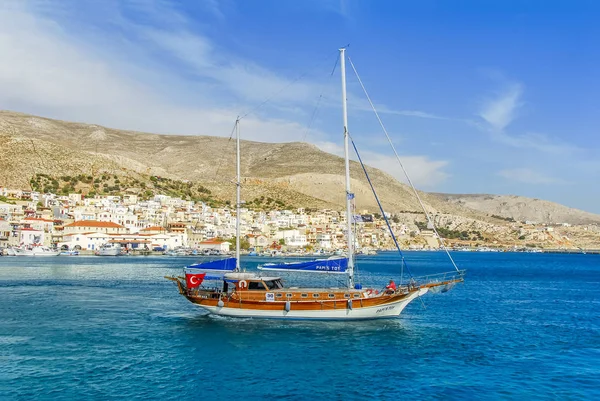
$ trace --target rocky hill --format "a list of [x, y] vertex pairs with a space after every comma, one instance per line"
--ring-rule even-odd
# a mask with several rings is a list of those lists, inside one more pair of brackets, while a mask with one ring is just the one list
[[[215, 198], [234, 200], [235, 142], [223, 137], [162, 135], [112, 129], [95, 125], [60, 121], [7, 111], [0, 111], [0, 186], [27, 188], [31, 186], [31, 180], [37, 173], [52, 176], [89, 176], [91, 182], [101, 175], [126, 177], [132, 182], [139, 182], [157, 176], [173, 180], [190, 181], [210, 189]], [[312, 145], [304, 143], [288, 143], [274, 144], [242, 141], [242, 154], [243, 198], [249, 201], [263, 197], [275, 199], [288, 206], [343, 208], [344, 203], [344, 164], [342, 158], [322, 151]], [[523, 220], [581, 223], [600, 222], [599, 216], [544, 201], [535, 201], [520, 197], [502, 197], [490, 195], [454, 195], [422, 193], [427, 207], [436, 213], [466, 218], [488, 223], [502, 224], [506, 221], [490, 215]], [[393, 212], [417, 212], [421, 209], [409, 188], [381, 170], [367, 168], [386, 210]], [[358, 209], [377, 211], [377, 206], [360, 166], [353, 162], [351, 168]]]
[[540, 223], [564, 223], [577, 224], [600, 223], [600, 215], [590, 213], [576, 209], [571, 208], [555, 203], [538, 199], [534, 199], [511, 195], [451, 194], [431, 194], [445, 202], [476, 210], [489, 215], [500, 216], [504, 218], [520, 221], [530, 221]]

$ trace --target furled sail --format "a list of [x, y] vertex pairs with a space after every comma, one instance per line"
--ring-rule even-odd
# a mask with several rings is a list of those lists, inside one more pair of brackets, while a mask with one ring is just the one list
[[348, 267], [348, 258], [331, 258], [329, 259], [321, 259], [308, 261], [285, 263], [269, 263], [259, 266], [257, 269], [264, 270], [298, 272], [335, 273], [342, 274], [347, 273]]
[[201, 271], [212, 272], [233, 272], [236, 267], [236, 258], [229, 258], [207, 262], [200, 263], [191, 265], [186, 267], [186, 269], [196, 269]]

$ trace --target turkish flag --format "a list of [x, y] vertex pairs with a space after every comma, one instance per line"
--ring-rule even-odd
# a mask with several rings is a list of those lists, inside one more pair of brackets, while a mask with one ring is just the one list
[[206, 273], [198, 274], [194, 274], [186, 273], [186, 285], [188, 289], [191, 288], [195, 288], [200, 286], [206, 275]]

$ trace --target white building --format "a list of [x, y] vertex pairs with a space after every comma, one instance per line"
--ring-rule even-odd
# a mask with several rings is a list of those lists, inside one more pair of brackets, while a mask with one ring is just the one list
[[213, 239], [210, 240], [202, 241], [199, 245], [198, 249], [201, 251], [208, 250], [217, 250], [221, 252], [222, 253], [228, 253], [230, 249], [230, 245], [231, 245], [229, 242]]
[[65, 234], [63, 237], [63, 241], [56, 245], [60, 248], [67, 248], [70, 250], [97, 250], [103, 245], [109, 242], [111, 238], [111, 235], [105, 233], [93, 232], [89, 232], [85, 233], [75, 233]]
[[30, 245], [49, 245], [45, 243], [45, 236], [43, 230], [38, 230], [31, 228], [20, 228], [17, 232], [18, 237], [19, 245], [29, 246]]
[[283, 230], [277, 232], [274, 237], [278, 241], [283, 239], [285, 244], [290, 247], [305, 247], [308, 243], [307, 238], [305, 234], [301, 234], [299, 230]]
[[329, 249], [332, 247], [331, 238], [331, 234], [326, 234], [320, 233], [316, 235], [316, 242], [317, 246], [323, 249]]

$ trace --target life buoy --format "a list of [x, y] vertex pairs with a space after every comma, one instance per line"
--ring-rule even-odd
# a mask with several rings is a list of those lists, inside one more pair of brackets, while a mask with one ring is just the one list
[[239, 280], [239, 285], [240, 289], [248, 288], [247, 287], [247, 282], [245, 280], [241, 280], [240, 282]]

